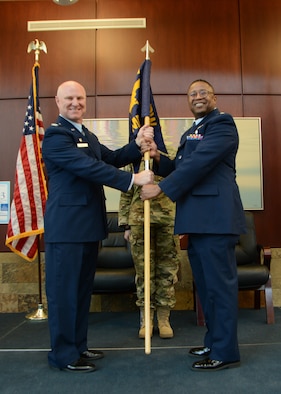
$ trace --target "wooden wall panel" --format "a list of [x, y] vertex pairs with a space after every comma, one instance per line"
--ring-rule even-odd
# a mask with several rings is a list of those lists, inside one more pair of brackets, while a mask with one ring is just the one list
[[97, 16], [101, 18], [108, 17], [147, 17], [147, 30], [116, 31], [114, 35], [108, 30], [99, 31], [97, 37], [97, 95], [127, 94], [131, 87], [130, 81], [143, 60], [145, 56], [140, 51], [147, 39], [155, 50], [151, 57], [153, 63], [151, 80], [155, 94], [184, 94], [188, 83], [197, 78], [207, 79], [214, 83], [219, 93], [241, 93], [241, 81], [239, 29], [239, 18], [237, 1], [228, 2], [221, 0], [198, 2], [192, 2], [184, 0], [177, 0], [172, 3], [166, 0], [136, 0], [132, 3], [125, 0], [101, 0], [98, 4]]
[[[154, 99], [158, 114], [160, 118], [165, 117], [191, 117], [193, 116], [189, 109], [186, 93], [185, 95], [154, 95]], [[98, 96], [96, 99], [96, 118], [127, 118], [129, 112], [130, 96]], [[217, 100], [218, 106], [221, 111], [230, 113], [234, 116], [241, 116], [242, 112], [242, 101], [241, 96], [218, 95]]]
[[243, 89], [243, 94], [281, 94], [281, 57], [280, 53], [281, 43], [281, 4], [280, 0], [258, 0], [249, 0], [245, 1], [240, 1], [241, 27], [241, 42]]
[[278, 247], [280, 247], [281, 242], [280, 231], [280, 226], [281, 214], [280, 209], [281, 181], [280, 183], [281, 169], [280, 150], [281, 144], [280, 121], [281, 96], [254, 95], [256, 96], [244, 96], [245, 116], [261, 116], [262, 140], [263, 170], [264, 196], [264, 211], [255, 213], [257, 229], [258, 229], [258, 239], [260, 243]]
[[36, 38], [46, 43], [48, 54], [41, 53], [39, 61], [41, 66], [40, 73], [40, 97], [53, 97], [58, 84], [65, 80], [76, 79], [87, 86], [89, 94], [95, 94], [95, 31], [27, 32], [27, 21], [40, 20], [78, 19], [95, 18], [95, 6], [93, 1], [84, 0], [70, 7], [62, 7], [55, 4], [51, 1], [28, 1], [0, 2], [0, 9], [1, 18], [0, 31], [1, 38], [0, 47], [1, 58], [0, 69], [0, 98], [19, 98], [26, 97], [29, 88], [32, 68], [34, 61], [34, 52], [28, 55], [27, 50], [28, 44]]
[[[154, 95], [155, 103], [159, 117], [183, 117], [192, 116], [188, 109], [186, 95]], [[98, 96], [97, 99], [97, 109], [96, 107], [97, 118], [102, 118], [109, 117], [113, 118], [117, 117], [126, 118], [128, 117], [130, 100], [130, 96]]]
[[130, 96], [98, 96], [96, 99], [96, 110], [97, 118], [124, 118], [128, 117], [130, 100]]
[[[159, 117], [192, 117], [193, 115], [190, 110], [188, 105], [186, 93], [182, 95], [154, 95], [155, 104], [156, 104]], [[217, 104], [219, 109], [224, 112], [230, 112], [234, 116], [241, 116], [242, 104], [241, 96], [217, 95]]]

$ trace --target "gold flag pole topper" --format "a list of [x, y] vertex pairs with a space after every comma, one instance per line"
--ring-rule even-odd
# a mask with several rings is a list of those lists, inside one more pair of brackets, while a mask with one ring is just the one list
[[[48, 317], [47, 313], [44, 309], [42, 301], [42, 297], [41, 274], [41, 268], [40, 245], [40, 237], [41, 236], [37, 235], [38, 255], [38, 272], [39, 294], [39, 300], [38, 307], [36, 311], [26, 315], [26, 318], [33, 321], [40, 321], [48, 319]], [[39, 63], [39, 58], [40, 52], [41, 50], [46, 53], [47, 53], [47, 49], [46, 44], [42, 41], [38, 42], [40, 41], [36, 38], [34, 41], [30, 42], [28, 46], [27, 51], [29, 54], [33, 49], [35, 52], [35, 63]]]
[[[151, 324], [150, 319], [150, 201], [145, 199], [144, 204], [144, 282], [144, 307], [145, 329], [145, 353], [150, 355], [151, 351], [151, 343], [150, 328]], [[146, 60], [149, 60], [149, 52], [153, 53], [154, 49], [150, 45], [147, 39], [145, 46], [141, 50], [146, 52]], [[145, 164], [145, 169], [148, 170], [149, 168], [149, 161], [150, 157], [149, 152], [145, 152], [144, 156]], [[146, 125], [150, 125], [150, 117], [145, 115], [144, 124]]]
[[46, 45], [44, 41], [40, 41], [40, 43], [38, 39], [33, 40], [35, 41], [30, 42], [28, 46], [27, 51], [29, 54], [33, 49], [35, 52], [35, 61], [36, 63], [39, 62], [39, 58], [40, 52], [41, 50], [46, 53], [47, 53], [47, 49]]

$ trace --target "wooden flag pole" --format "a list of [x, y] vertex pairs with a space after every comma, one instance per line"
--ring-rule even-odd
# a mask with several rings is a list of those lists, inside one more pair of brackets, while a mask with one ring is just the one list
[[[151, 354], [151, 339], [150, 330], [151, 326], [150, 315], [150, 201], [145, 199], [144, 204], [144, 301], [145, 303], [144, 308], [145, 330], [145, 354]], [[142, 48], [142, 51], [146, 51], [146, 60], [150, 59], [149, 58], [149, 52], [154, 52], [153, 48], [149, 44], [147, 40], [145, 47]], [[148, 170], [150, 157], [149, 152], [145, 152], [144, 157], [145, 165], [145, 169]], [[150, 125], [150, 117], [145, 115], [144, 122], [145, 125]]]
[[[145, 353], [150, 355], [151, 351], [151, 341], [150, 328], [151, 324], [150, 317], [150, 201], [145, 199], [144, 204], [144, 281], [145, 279], [144, 288], [144, 299], [145, 303], [144, 307], [145, 329]], [[144, 156], [145, 164], [145, 169], [149, 169], [149, 152], [145, 152]], [[145, 124], [148, 125], [151, 123], [149, 117], [145, 117]]]

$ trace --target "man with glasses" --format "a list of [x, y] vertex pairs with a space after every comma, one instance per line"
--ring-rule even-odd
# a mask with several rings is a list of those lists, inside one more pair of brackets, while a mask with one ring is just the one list
[[231, 115], [219, 111], [216, 107], [217, 99], [211, 84], [204, 80], [196, 80], [189, 86], [187, 95], [190, 109], [195, 118], [194, 125], [182, 135], [177, 154], [173, 161], [158, 152], [156, 144], [152, 141], [150, 155], [154, 160], [154, 172], [165, 177], [159, 184], [143, 186], [141, 196], [143, 200], [153, 198], [164, 192], [176, 205], [175, 234], [189, 234], [188, 254], [196, 286], [203, 310], [207, 329], [203, 347], [191, 348], [189, 355], [201, 359], [193, 363], [192, 371], [215, 371], [240, 365], [240, 358], [237, 335], [238, 293], [238, 284], [235, 254], [235, 246], [241, 233], [246, 231], [244, 214], [236, 178], [235, 162], [239, 141], [236, 125]]

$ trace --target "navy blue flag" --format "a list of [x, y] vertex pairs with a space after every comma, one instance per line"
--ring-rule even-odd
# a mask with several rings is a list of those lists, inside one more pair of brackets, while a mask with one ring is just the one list
[[[159, 118], [156, 109], [150, 83], [150, 79], [151, 61], [148, 59], [143, 62], [137, 73], [137, 76], [132, 91], [129, 112], [129, 141], [135, 139], [140, 128], [144, 125], [145, 117], [149, 116], [150, 120], [150, 124], [154, 129], [154, 140], [158, 148], [162, 152], [167, 153], [167, 151], [163, 138]], [[140, 162], [134, 162], [134, 171], [138, 172]]]

